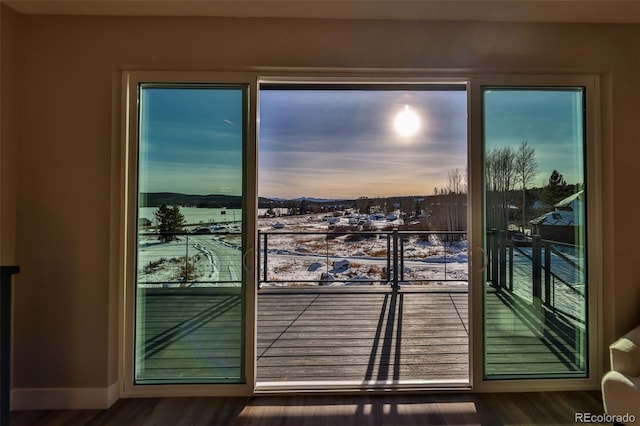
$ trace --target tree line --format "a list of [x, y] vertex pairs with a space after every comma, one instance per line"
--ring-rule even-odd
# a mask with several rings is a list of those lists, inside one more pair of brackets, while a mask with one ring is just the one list
[[[486, 223], [488, 228], [507, 229], [510, 223], [517, 224], [523, 230], [527, 228], [530, 220], [548, 211], [561, 200], [582, 189], [582, 184], [570, 185], [559, 171], [553, 170], [543, 187], [535, 187], [534, 183], [539, 174], [539, 165], [536, 158], [535, 150], [525, 139], [517, 147], [507, 146], [491, 149], [486, 153], [484, 161], [484, 177], [486, 212]], [[467, 195], [467, 178], [457, 168], [448, 171], [446, 184], [439, 188], [434, 188], [433, 196], [428, 197], [427, 209], [431, 228], [442, 230], [466, 230]]]
[[[533, 187], [533, 183], [538, 175], [538, 165], [534, 148], [525, 140], [516, 148], [509, 146], [493, 149], [487, 152], [485, 159], [485, 180], [487, 215], [487, 228], [508, 229], [509, 223], [518, 223], [523, 230], [527, 228], [528, 221], [550, 209], [558, 202], [581, 189], [581, 184], [573, 185], [567, 184], [562, 174], [558, 170], [553, 170], [545, 185], [541, 187]], [[533, 208], [537, 200], [539, 208]]]
[[[534, 182], [539, 173], [535, 150], [525, 139], [518, 147], [506, 146], [489, 150], [485, 156], [484, 166], [486, 215], [486, 228], [507, 229], [510, 223], [518, 223], [523, 230], [528, 227], [528, 221], [548, 210], [556, 203], [581, 189], [581, 184], [573, 185], [567, 184], [562, 174], [554, 169], [545, 185], [540, 188], [533, 187]], [[351, 206], [361, 213], [370, 213], [374, 206], [397, 207], [406, 214], [421, 219], [422, 226], [428, 229], [438, 230], [465, 231], [467, 227], [467, 175], [456, 168], [448, 171], [446, 184], [439, 188], [434, 188], [433, 195], [420, 197], [413, 196], [384, 198], [375, 198], [361, 197], [350, 202], [345, 200], [333, 206], [320, 202], [313, 202], [303, 199], [290, 206], [290, 211], [300, 214], [321, 211], [331, 211], [330, 207], [343, 209]], [[163, 243], [177, 239], [175, 233], [184, 232], [185, 219], [177, 205], [171, 206], [161, 204], [155, 214], [158, 225], [158, 237]], [[537, 209], [533, 207], [536, 200], [541, 206]]]

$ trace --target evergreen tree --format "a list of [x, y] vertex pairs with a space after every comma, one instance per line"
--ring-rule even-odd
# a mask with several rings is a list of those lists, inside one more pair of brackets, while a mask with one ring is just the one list
[[573, 191], [573, 187], [567, 184], [562, 174], [555, 170], [554, 169], [550, 177], [549, 177], [547, 185], [543, 189], [541, 195], [541, 201], [549, 205], [553, 205], [570, 195]]
[[185, 223], [185, 219], [178, 206], [169, 207], [165, 204], [162, 204], [155, 213], [155, 217], [158, 221], [159, 239], [162, 242], [169, 242], [177, 239], [175, 233], [183, 232]]

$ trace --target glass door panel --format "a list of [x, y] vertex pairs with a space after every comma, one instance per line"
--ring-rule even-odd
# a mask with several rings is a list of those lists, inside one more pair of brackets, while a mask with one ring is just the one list
[[578, 378], [587, 376], [587, 335], [586, 198], [588, 193], [585, 178], [585, 98], [584, 87], [483, 87], [483, 150], [485, 250], [487, 254], [486, 277], [484, 292], [484, 373], [485, 379], [524, 378]]
[[277, 82], [263, 82], [260, 86], [258, 256], [258, 292], [256, 384], [258, 390], [295, 389], [422, 387], [465, 387], [469, 385], [469, 361], [467, 197], [467, 83], [444, 84], [375, 82]]
[[136, 384], [185, 383], [244, 383], [244, 282], [242, 258], [244, 244], [243, 231], [245, 220], [243, 170], [246, 135], [247, 87], [242, 85], [140, 84], [139, 91], [137, 258], [135, 301], [135, 358], [134, 379]]

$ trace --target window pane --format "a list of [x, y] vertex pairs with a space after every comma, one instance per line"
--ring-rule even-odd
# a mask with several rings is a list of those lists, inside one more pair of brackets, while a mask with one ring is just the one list
[[586, 308], [586, 202], [584, 122], [584, 88], [514, 88], [492, 87], [483, 89], [483, 100], [486, 251], [489, 257], [484, 296], [484, 373], [486, 378], [585, 377], [587, 371], [586, 338], [587, 315]]
[[139, 90], [138, 237], [136, 293], [136, 343], [135, 378], [137, 383], [200, 383], [239, 382], [244, 381], [242, 235], [243, 213], [243, 148], [245, 137], [245, 87], [233, 86], [142, 84]]

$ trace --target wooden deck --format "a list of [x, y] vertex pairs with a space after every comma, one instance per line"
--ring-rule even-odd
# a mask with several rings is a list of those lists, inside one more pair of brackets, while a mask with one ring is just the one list
[[268, 382], [340, 381], [354, 384], [449, 383], [464, 384], [468, 382], [469, 346], [467, 292], [395, 292], [386, 288], [381, 291], [357, 291], [344, 289], [301, 292], [283, 290], [266, 291], [259, 296], [258, 337], [258, 383]]
[[498, 378], [515, 374], [522, 377], [535, 376], [539, 378], [555, 376], [574, 377], [585, 377], [587, 368], [584, 343], [584, 328], [580, 323], [557, 312], [541, 306], [537, 307], [506, 290], [498, 291], [488, 286], [485, 302], [485, 327], [486, 339], [485, 376]]
[[[301, 386], [313, 382], [318, 388], [329, 382], [339, 382], [348, 386], [406, 385], [462, 385], [468, 382], [469, 346], [468, 296], [466, 291], [426, 291], [407, 286], [396, 292], [387, 287], [363, 288], [262, 289], [258, 297], [257, 355], [257, 386]], [[136, 358], [141, 366], [136, 377], [140, 383], [175, 381], [187, 383], [243, 381], [242, 351], [241, 296], [239, 290], [204, 289], [156, 289], [146, 291], [145, 302], [139, 303], [140, 317], [145, 319], [145, 326], [140, 328], [140, 349]], [[488, 373], [497, 377], [519, 372], [582, 376], [586, 363], [580, 355], [580, 337], [583, 330], [555, 313], [534, 308], [507, 291], [495, 291], [488, 286], [485, 300], [487, 352], [485, 362]]]
[[136, 357], [137, 370], [136, 379], [139, 383], [167, 382], [173, 380], [177, 382], [237, 382], [242, 380], [242, 323], [238, 320], [242, 315], [242, 296], [239, 288], [172, 288], [170, 289], [149, 289], [140, 291], [144, 296], [137, 304], [140, 322], [145, 326], [138, 326], [139, 342]]

